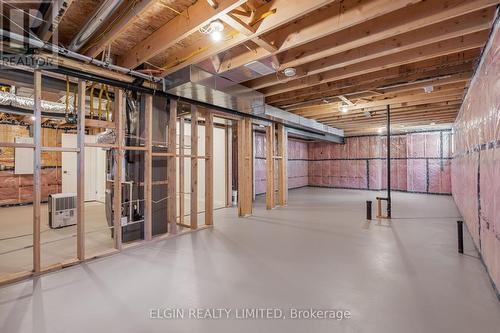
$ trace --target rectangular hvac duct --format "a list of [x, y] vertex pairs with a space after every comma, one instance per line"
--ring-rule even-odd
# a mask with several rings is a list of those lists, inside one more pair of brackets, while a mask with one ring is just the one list
[[314, 120], [302, 117], [269, 105], [265, 104], [265, 96], [257, 91], [236, 83], [228, 79], [215, 75], [200, 68], [192, 65], [178, 71], [166, 77], [166, 90], [168, 93], [202, 102], [228, 109], [234, 110], [252, 115], [256, 115], [266, 119], [281, 122], [297, 129], [301, 129], [305, 132], [311, 132], [315, 134], [314, 138], [322, 137], [324, 140], [336, 142], [343, 142], [343, 130], [337, 129], [320, 123]]

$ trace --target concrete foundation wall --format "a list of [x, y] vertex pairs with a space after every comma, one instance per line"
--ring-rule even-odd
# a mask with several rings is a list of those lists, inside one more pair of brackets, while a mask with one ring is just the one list
[[480, 252], [491, 277], [498, 290], [500, 286], [500, 32], [497, 23], [490, 38], [489, 43], [484, 52], [482, 59], [469, 88], [458, 117], [454, 125], [454, 158], [452, 164], [452, 174], [453, 196], [477, 247]]

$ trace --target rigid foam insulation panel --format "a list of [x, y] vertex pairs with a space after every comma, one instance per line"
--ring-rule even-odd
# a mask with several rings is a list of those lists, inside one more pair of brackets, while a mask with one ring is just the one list
[[[309, 181], [308, 176], [309, 172], [308, 167], [308, 146], [306, 142], [288, 137], [288, 187], [289, 189], [307, 186]], [[266, 192], [266, 164], [265, 160], [266, 156], [266, 141], [265, 134], [260, 132], [255, 132], [254, 148], [255, 188], [255, 194], [262, 194]], [[275, 183], [277, 187], [277, 166], [276, 164]]]
[[477, 247], [480, 252], [491, 278], [496, 286], [497, 292], [500, 287], [500, 36], [498, 17], [496, 23], [484, 52], [480, 63], [472, 80], [458, 116], [454, 124], [454, 156], [451, 167], [453, 196], [458, 207]]
[[[324, 142], [309, 143], [309, 185], [316, 186], [344, 188], [381, 190], [386, 188], [387, 180], [386, 149], [387, 139], [383, 136], [346, 137], [344, 145]], [[422, 132], [391, 136], [391, 188], [395, 190], [414, 192], [444, 194], [451, 194], [450, 167], [450, 130], [440, 130], [442, 131]]]

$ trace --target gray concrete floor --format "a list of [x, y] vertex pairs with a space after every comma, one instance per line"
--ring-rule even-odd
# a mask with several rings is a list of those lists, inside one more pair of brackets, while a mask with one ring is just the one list
[[[456, 251], [456, 221], [458, 213], [451, 197], [400, 193], [394, 193], [394, 220], [365, 222], [365, 200], [374, 198], [378, 193], [372, 192], [310, 188], [290, 191], [289, 207], [266, 211], [260, 196], [253, 218], [237, 219], [234, 208], [216, 211], [215, 228], [190, 234], [125, 251], [119, 254], [8, 286], [0, 288], [0, 332], [257, 332], [455, 332], [499, 333], [500, 328], [500, 304], [468, 235], [466, 239], [466, 255], [458, 255]], [[149, 320], [149, 311], [153, 308], [175, 308], [229, 308], [233, 309], [257, 307], [282, 308], [349, 309], [353, 316], [348, 320], [194, 320], [190, 319], [162, 320]]]
[[[30, 271], [33, 267], [32, 261], [33, 227], [33, 205], [25, 205], [27, 206], [0, 207], [0, 277], [6, 275], [23, 271]], [[57, 229], [48, 228], [48, 204], [41, 204], [41, 265], [45, 267], [76, 258], [76, 225]], [[85, 202], [85, 244], [88, 257], [113, 249], [113, 240], [105, 218], [105, 204], [98, 202]]]

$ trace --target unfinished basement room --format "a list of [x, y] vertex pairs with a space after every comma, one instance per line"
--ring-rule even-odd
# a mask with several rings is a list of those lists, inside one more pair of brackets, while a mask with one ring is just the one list
[[500, 0], [0, 0], [0, 333], [202, 332], [487, 333], [500, 333]]

